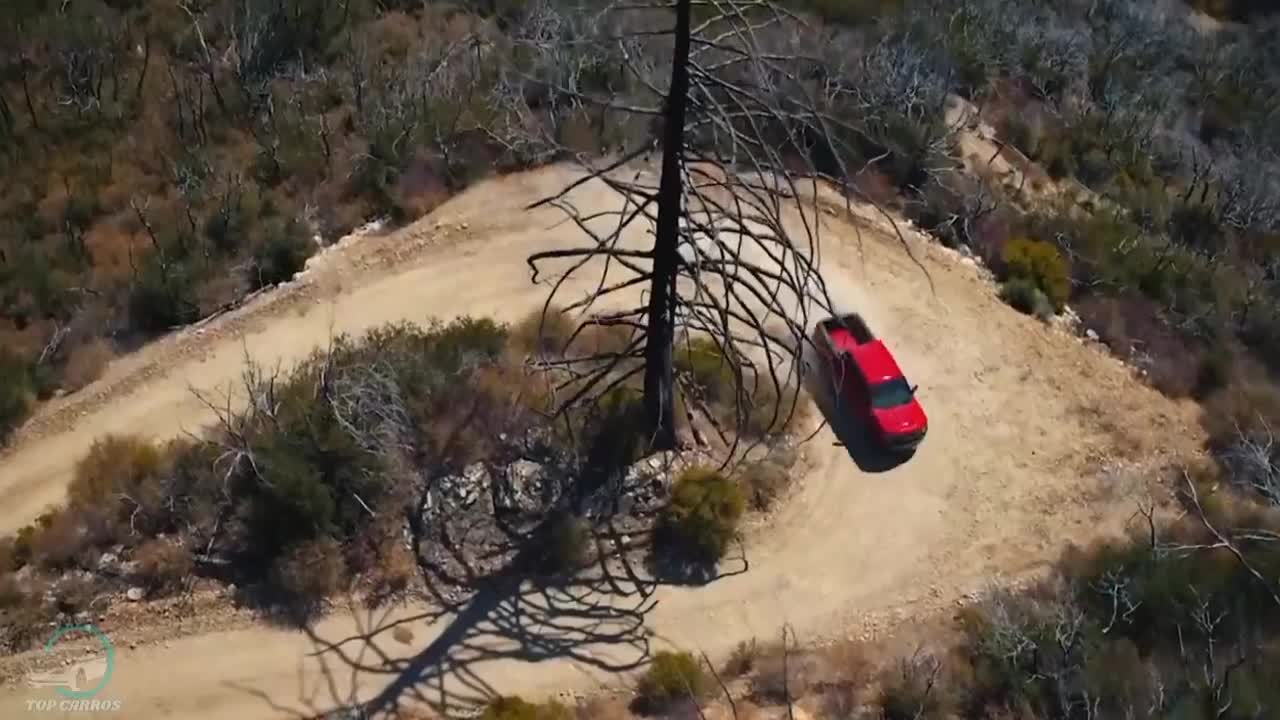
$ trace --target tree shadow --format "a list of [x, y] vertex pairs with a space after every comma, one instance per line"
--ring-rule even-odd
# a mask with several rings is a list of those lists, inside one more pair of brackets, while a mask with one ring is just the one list
[[[503, 692], [489, 681], [510, 671], [510, 662], [570, 661], [585, 673], [622, 673], [645, 666], [650, 656], [652, 632], [646, 627], [646, 618], [658, 602], [654, 592], [669, 581], [650, 574], [638, 555], [648, 540], [618, 529], [608, 522], [591, 533], [597, 556], [575, 573], [543, 577], [528, 571], [540, 563], [539, 550], [526, 541], [506, 570], [476, 577], [465, 564], [462, 571], [421, 563], [420, 569], [431, 597], [430, 609], [399, 617], [392, 608], [370, 609], [351, 604], [350, 613], [356, 631], [342, 637], [330, 636], [313, 624], [303, 628], [314, 648], [306, 659], [319, 665], [321, 683], [299, 682], [299, 698], [289, 701], [257, 688], [238, 688], [261, 699], [272, 711], [289, 717], [362, 720], [369, 718], [472, 717]], [[412, 638], [425, 627], [425, 644], [415, 649]], [[706, 581], [745, 571], [745, 557], [742, 569], [709, 576]]]
[[872, 474], [886, 473], [914, 457], [914, 449], [909, 452], [890, 452], [879, 446], [873, 439], [871, 429], [862, 418], [853, 413], [841, 411], [838, 406], [835, 384], [828, 363], [821, 358], [811, 344], [806, 343], [802, 355], [804, 371], [803, 383], [837, 440], [862, 472]]

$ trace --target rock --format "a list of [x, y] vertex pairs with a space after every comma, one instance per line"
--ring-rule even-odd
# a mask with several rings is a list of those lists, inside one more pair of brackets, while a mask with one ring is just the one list
[[134, 586], [128, 589], [125, 594], [127, 599], [132, 602], [137, 602], [142, 600], [145, 595], [145, 591], [143, 588]]
[[438, 486], [445, 496], [465, 507], [470, 506], [491, 483], [491, 476], [486, 464], [477, 462], [465, 467], [460, 475], [450, 475], [441, 477], [438, 481]]
[[78, 612], [73, 617], [73, 622], [78, 625], [84, 625], [92, 622], [93, 618], [89, 612]]
[[1094, 330], [1090, 328], [1086, 330], [1085, 335], [1088, 340], [1092, 342], [1099, 342], [1100, 338], [1099, 334]]
[[119, 556], [111, 552], [106, 552], [99, 556], [96, 566], [99, 572], [117, 575], [120, 574], [120, 570], [121, 566]]
[[120, 574], [124, 576], [133, 576], [139, 573], [140, 567], [140, 563], [134, 559], [130, 561], [127, 561], [120, 564], [119, 569]]
[[534, 513], [540, 511], [545, 503], [556, 499], [547, 497], [551, 490], [547, 475], [546, 469], [542, 464], [522, 458], [507, 466], [503, 474], [503, 482], [498, 485], [494, 499], [494, 509]]

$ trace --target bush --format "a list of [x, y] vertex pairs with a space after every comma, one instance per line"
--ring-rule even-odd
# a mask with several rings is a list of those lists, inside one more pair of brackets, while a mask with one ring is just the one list
[[53, 569], [65, 569], [75, 564], [89, 544], [87, 530], [77, 519], [75, 512], [67, 509], [60, 509], [43, 514], [37, 521], [37, 525], [30, 537], [31, 560], [38, 566]]
[[645, 712], [654, 713], [662, 712], [683, 699], [698, 699], [706, 695], [712, 687], [712, 680], [700, 660], [687, 651], [660, 651], [654, 654], [649, 667], [638, 683], [636, 700]]
[[771, 704], [785, 704], [789, 699], [794, 702], [798, 698], [808, 695], [820, 681], [820, 659], [817, 653], [799, 650], [787, 639], [787, 647], [776, 643], [761, 651], [756, 661], [751, 683], [751, 694], [754, 699]]
[[1055, 312], [1063, 308], [1070, 296], [1071, 288], [1071, 276], [1066, 262], [1058, 248], [1047, 242], [1024, 239], [1013, 239], [1006, 244], [1003, 251], [1003, 259], [1007, 277], [1011, 279], [1020, 279], [1031, 282], [1042, 292], [1052, 305]]
[[7, 440], [12, 431], [26, 418], [34, 398], [34, 391], [26, 365], [17, 357], [4, 348], [0, 348], [0, 444]]
[[557, 512], [547, 519], [540, 530], [537, 551], [537, 565], [540, 572], [551, 574], [570, 573], [580, 568], [589, 560], [592, 543], [591, 531], [588, 523], [585, 519], [567, 512]]
[[195, 292], [195, 281], [187, 267], [176, 261], [164, 261], [154, 254], [145, 260], [142, 268], [134, 279], [129, 298], [129, 317], [134, 328], [145, 333], [162, 333], [195, 321], [199, 316], [199, 308]]
[[190, 550], [184, 546], [161, 538], [145, 541], [135, 552], [133, 558], [138, 563], [137, 576], [150, 594], [162, 596], [179, 590], [191, 575], [194, 567], [194, 561]]
[[104, 338], [94, 338], [89, 341], [72, 349], [61, 372], [62, 386], [69, 391], [74, 391], [82, 388], [100, 377], [108, 364], [116, 356], [110, 344]]
[[346, 570], [341, 547], [337, 541], [330, 537], [300, 543], [288, 550], [276, 560], [272, 570], [272, 580], [286, 607], [300, 622], [315, 612], [325, 599], [342, 588], [346, 578]]
[[165, 461], [160, 450], [148, 440], [134, 436], [106, 435], [94, 442], [87, 453], [76, 465], [76, 471], [68, 490], [70, 504], [88, 507], [110, 507], [120, 503], [120, 495], [128, 495], [140, 503], [138, 490], [147, 479], [159, 473]]
[[402, 531], [402, 519], [397, 516], [388, 517], [384, 516], [360, 531], [357, 536], [349, 545], [347, 556], [347, 571], [361, 575], [364, 586], [369, 592], [368, 600], [371, 606], [375, 606], [390, 598], [397, 596], [408, 588], [416, 575], [418, 568], [413, 552], [406, 546]]
[[700, 564], [713, 565], [724, 555], [737, 530], [737, 526], [746, 506], [741, 488], [715, 470], [704, 468], [692, 468], [683, 472], [674, 484], [671, 500], [660, 515], [657, 531], [660, 544], [666, 551]]
[[740, 677], [752, 672], [759, 658], [760, 651], [756, 639], [752, 637], [751, 641], [739, 641], [725, 663], [723, 674], [731, 678]]
[[532, 703], [518, 696], [501, 696], [488, 703], [480, 716], [481, 720], [573, 720], [573, 713], [568, 707], [554, 700], [541, 703]]
[[1204, 396], [1225, 379], [1219, 374], [1230, 369], [1229, 353], [1225, 349], [1204, 353], [1195, 341], [1166, 324], [1159, 304], [1134, 292], [1115, 295], [1088, 294], [1080, 298], [1074, 307], [1085, 327], [1094, 330], [1111, 351], [1126, 361], [1139, 363], [1152, 386], [1173, 397]]
[[1011, 278], [1003, 283], [1000, 288], [999, 295], [1002, 300], [1022, 313], [1032, 315], [1042, 320], [1046, 320], [1052, 317], [1054, 313], [1052, 305], [1045, 294], [1030, 280], [1023, 278]]
[[575, 329], [572, 319], [559, 308], [554, 306], [546, 308], [545, 312], [540, 309], [526, 316], [512, 326], [509, 332], [509, 340], [511, 347], [535, 357], [556, 357], [563, 353]]
[[924, 720], [948, 717], [940, 681], [940, 664], [936, 659], [929, 657], [902, 660], [895, 672], [888, 673], [881, 682], [879, 702], [884, 720]]
[[702, 390], [708, 403], [718, 407], [735, 406], [737, 395], [737, 382], [733, 365], [713, 338], [705, 336], [689, 338], [685, 343], [677, 344], [674, 361], [676, 370], [688, 374], [693, 384]]
[[1280, 427], [1280, 387], [1264, 378], [1241, 378], [1236, 382], [1210, 395], [1203, 404], [1201, 422], [1210, 437], [1210, 446], [1221, 451], [1231, 446], [1238, 440], [1241, 433], [1260, 435]]
[[10, 653], [22, 652], [47, 639], [50, 623], [55, 617], [55, 608], [44, 601], [45, 589], [42, 582], [34, 587], [22, 588], [12, 576], [0, 576], [0, 649]]
[[288, 281], [303, 268], [310, 253], [311, 247], [303, 226], [295, 220], [286, 222], [279, 219], [273, 219], [266, 222], [263, 237], [253, 251], [251, 264], [248, 269], [248, 283], [256, 289]]

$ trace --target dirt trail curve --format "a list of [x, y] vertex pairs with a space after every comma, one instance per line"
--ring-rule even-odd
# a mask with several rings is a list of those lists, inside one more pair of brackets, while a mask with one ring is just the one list
[[[410, 607], [388, 618], [341, 614], [319, 623], [315, 636], [257, 627], [177, 639], [164, 646], [118, 649], [113, 679], [100, 697], [120, 699], [127, 718], [243, 718], [308, 716], [355, 695], [388, 699], [447, 688], [455, 702], [501, 692], [524, 692], [588, 686], [639, 660], [645, 647], [672, 643], [721, 655], [742, 638], [773, 636], [786, 621], [807, 641], [943, 605], [994, 580], [1042, 567], [1068, 542], [1118, 527], [1132, 511], [1124, 473], [1105, 471], [1116, 459], [1146, 460], [1194, 446], [1193, 411], [1144, 388], [1111, 358], [1000, 304], [978, 269], [909, 232], [907, 241], [929, 271], [937, 293], [899, 244], [864, 218], [855, 224], [829, 216], [823, 251], [824, 275], [840, 303], [861, 310], [898, 352], [931, 415], [931, 434], [912, 461], [884, 473], [863, 471], [825, 430], [807, 446], [807, 471], [793, 499], [744, 547], [749, 568], [697, 589], [662, 587], [645, 613], [626, 609], [626, 599], [574, 598], [533, 589], [474, 600], [459, 616], [427, 620]], [[161, 438], [198, 429], [210, 416], [190, 391], [226, 389], [241, 373], [246, 352], [260, 362], [290, 364], [325, 342], [332, 332], [356, 332], [384, 322], [470, 314], [515, 319], [544, 299], [546, 288], [532, 286], [524, 258], [531, 250], [573, 242], [573, 233], [554, 212], [527, 214], [518, 209], [571, 177], [567, 169], [551, 168], [480, 184], [408, 229], [326, 252], [299, 282], [203, 326], [164, 340], [114, 364], [102, 382], [43, 411], [0, 464], [0, 530], [12, 530], [61, 497], [77, 457], [104, 431], [131, 432]], [[18, 717], [28, 698], [52, 696], [49, 690], [0, 688], [0, 717]], [[605, 208], [615, 201], [604, 189], [587, 188], [578, 200]], [[397, 622], [409, 633], [381, 632], [371, 645], [359, 639], [373, 623], [385, 631]]]

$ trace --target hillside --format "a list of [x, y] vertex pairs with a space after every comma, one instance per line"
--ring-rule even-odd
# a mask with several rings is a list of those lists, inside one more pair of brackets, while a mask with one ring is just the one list
[[[700, 646], [720, 658], [741, 638], [770, 635], [785, 621], [810, 641], [856, 633], [883, 634], [909, 614], [926, 613], [982, 591], [992, 582], [1040, 576], [1065, 543], [1121, 531], [1146, 483], [1142, 472], [1195, 449], [1194, 409], [1161, 399], [1106, 353], [1001, 305], [978, 270], [912, 232], [909, 241], [927, 275], [879, 225], [828, 218], [827, 276], [842, 306], [861, 310], [897, 349], [934, 415], [932, 435], [912, 461], [883, 473], [864, 473], [828, 428], [806, 445], [793, 496], [746, 541], [746, 573], [732, 556], [724, 562], [727, 576], [705, 587], [654, 586], [656, 606], [642, 618], [656, 645]], [[479, 184], [407, 229], [328, 253], [298, 286], [177, 338], [184, 361], [150, 348], [135, 358], [140, 364], [163, 358], [164, 370], [98, 404], [76, 409], [78, 423], [33, 443], [5, 464], [22, 469], [27, 457], [77, 457], [97, 436], [96, 428], [137, 413], [132, 429], [162, 438], [212, 418], [189, 401], [188, 386], [207, 389], [234, 382], [242, 371], [245, 347], [261, 363], [292, 362], [335, 332], [355, 332], [382, 322], [477, 312], [512, 320], [537, 307], [545, 290], [529, 283], [520, 248], [561, 246], [554, 211], [530, 216], [518, 208], [574, 176], [570, 170], [553, 168]], [[150, 709], [231, 718], [266, 709], [262, 697], [309, 716], [340, 698], [307, 692], [338, 657], [301, 658], [313, 640], [252, 627], [119, 652], [119, 672], [111, 686], [142, 719]], [[594, 602], [588, 598], [540, 597], [531, 587], [527, 596], [479, 600], [439, 623], [408, 622], [415, 641], [407, 647], [392, 642], [393, 618], [411, 618], [427, 610], [414, 604], [388, 615], [341, 611], [316, 626], [317, 641], [345, 637], [361, 627], [395, 657], [430, 646], [439, 633], [463, 638], [430, 663], [465, 662], [468, 671], [507, 692], [591, 687], [618, 681], [586, 658], [605, 657], [621, 667], [642, 657], [638, 638], [599, 639], [565, 651], [566, 662], [529, 664], [465, 659], [467, 645], [529, 645]], [[70, 461], [46, 470], [16, 497], [50, 497], [74, 471]], [[390, 680], [373, 668], [341, 682], [340, 693], [376, 694]], [[587, 185], [577, 195], [586, 208], [603, 209], [618, 201], [606, 188]], [[583, 619], [624, 631], [633, 599], [614, 597], [617, 614]], [[531, 618], [523, 628], [507, 627], [502, 618], [519, 608]], [[468, 689], [446, 679], [452, 701], [467, 705]], [[161, 688], [148, 679], [161, 668], [170, 680]], [[417, 691], [430, 693], [437, 681], [424, 676]], [[577, 582], [583, 592], [595, 587], [589, 572]], [[187, 694], [213, 677], [221, 683]], [[21, 704], [23, 689], [4, 700]]]

